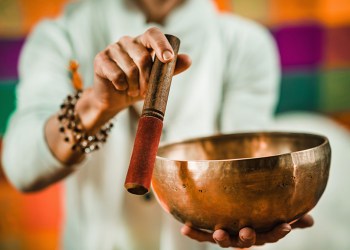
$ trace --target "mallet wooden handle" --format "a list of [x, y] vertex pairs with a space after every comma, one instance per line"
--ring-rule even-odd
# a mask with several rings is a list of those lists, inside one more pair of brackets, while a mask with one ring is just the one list
[[167, 38], [174, 51], [174, 58], [171, 62], [164, 64], [156, 57], [151, 71], [149, 83], [141, 117], [139, 121], [132, 154], [128, 171], [125, 182], [125, 188], [131, 193], [139, 195], [143, 195], [149, 191], [153, 170], [162, 130], [164, 117], [172, 78], [175, 69], [178, 50], [179, 50], [180, 41], [177, 37], [170, 35], [166, 35]]

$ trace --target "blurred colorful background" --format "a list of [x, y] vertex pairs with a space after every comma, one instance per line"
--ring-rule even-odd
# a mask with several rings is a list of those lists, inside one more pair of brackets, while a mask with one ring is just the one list
[[[255, 20], [268, 27], [276, 40], [279, 49], [283, 71], [280, 99], [276, 110], [276, 114], [292, 111], [310, 111], [325, 114], [350, 129], [350, 0], [216, 0], [219, 10], [233, 12]], [[63, 190], [61, 185], [56, 185], [42, 192], [36, 194], [24, 195], [17, 192], [8, 184], [2, 172], [0, 162], [0, 249], [59, 249], [59, 235], [63, 212], [61, 208], [61, 197]], [[15, 107], [15, 88], [18, 81], [17, 63], [20, 51], [27, 34], [40, 19], [46, 17], [56, 17], [68, 0], [0, 0], [0, 154], [1, 152], [1, 137], [5, 131], [7, 119]]]

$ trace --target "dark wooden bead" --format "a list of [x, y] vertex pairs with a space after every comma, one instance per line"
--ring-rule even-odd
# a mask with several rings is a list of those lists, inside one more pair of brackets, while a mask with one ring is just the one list
[[[75, 114], [75, 105], [82, 94], [82, 90], [79, 90], [73, 94], [75, 95], [69, 95], [66, 99], [63, 104], [60, 104], [61, 110], [58, 116], [58, 121], [65, 122], [60, 124], [59, 131], [64, 134], [68, 129], [73, 132], [73, 136], [75, 143], [71, 148], [73, 150], [78, 150], [84, 153], [89, 153], [94, 151], [100, 149], [100, 143], [106, 142], [109, 133], [111, 129], [114, 125], [110, 123], [105, 124], [95, 135], [91, 135], [87, 134], [82, 126], [79, 116]], [[64, 141], [69, 142], [71, 141], [69, 137], [65, 133]]]

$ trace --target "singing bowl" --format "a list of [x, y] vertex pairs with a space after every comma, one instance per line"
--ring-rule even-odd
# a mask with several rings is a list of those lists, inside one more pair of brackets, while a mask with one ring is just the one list
[[159, 148], [152, 180], [153, 191], [163, 209], [181, 222], [196, 228], [210, 230], [223, 229], [235, 235], [240, 229], [247, 226], [253, 228], [258, 232], [268, 231], [278, 224], [286, 222], [291, 223], [310, 211], [317, 203], [324, 191], [328, 180], [330, 166], [331, 150], [328, 139], [324, 136], [302, 133], [266, 132], [221, 135], [194, 139], [177, 143], [170, 144]]

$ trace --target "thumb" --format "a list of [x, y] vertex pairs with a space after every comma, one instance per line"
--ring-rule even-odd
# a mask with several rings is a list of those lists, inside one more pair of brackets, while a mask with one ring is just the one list
[[192, 62], [191, 58], [188, 55], [184, 54], [179, 54], [177, 57], [176, 67], [175, 68], [174, 75], [180, 74], [181, 73], [188, 69], [191, 66]]

